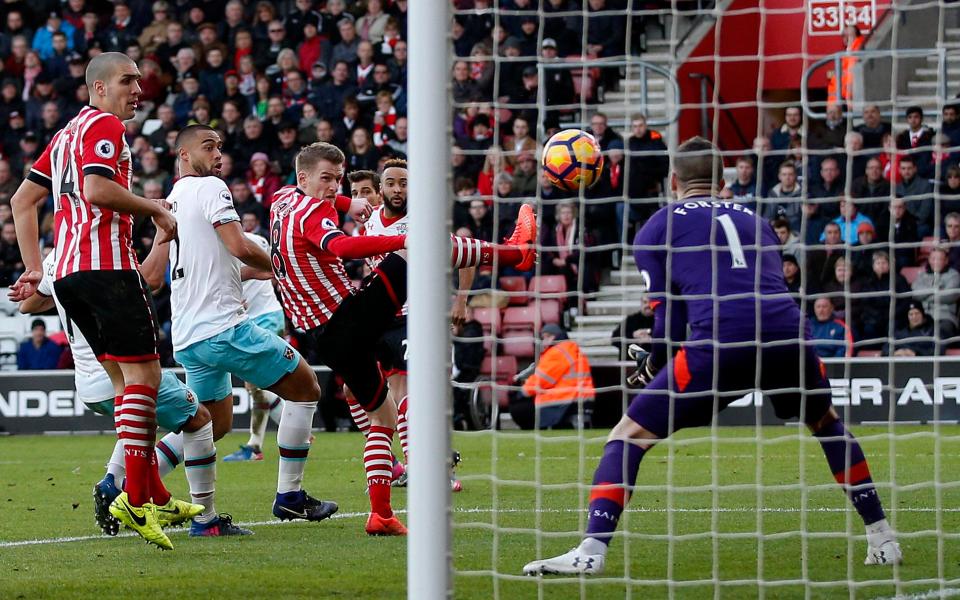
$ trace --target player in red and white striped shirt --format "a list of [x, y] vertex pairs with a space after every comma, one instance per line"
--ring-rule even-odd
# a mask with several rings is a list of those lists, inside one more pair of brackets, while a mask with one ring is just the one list
[[[371, 422], [364, 455], [371, 510], [365, 529], [371, 535], [405, 535], [406, 529], [393, 513], [390, 503], [391, 461], [390, 447], [397, 421], [397, 406], [392, 402], [385, 402], [388, 387], [375, 355], [376, 342], [381, 338], [406, 300], [406, 236], [349, 237], [338, 228], [337, 191], [343, 172], [344, 154], [333, 145], [319, 142], [303, 148], [296, 158], [297, 188], [284, 188], [275, 195], [271, 208], [271, 257], [275, 276], [280, 284], [285, 311], [294, 323], [312, 336], [318, 353], [323, 362], [343, 378], [369, 416]], [[521, 210], [515, 231], [503, 246], [454, 236], [451, 260], [454, 269], [493, 263], [529, 271], [535, 264], [536, 221], [531, 208], [526, 204]], [[350, 284], [342, 260], [368, 257], [388, 253], [358, 292]]]
[[133, 213], [152, 217], [159, 230], [158, 243], [174, 238], [177, 221], [159, 200], [144, 199], [130, 192], [131, 154], [124, 139], [123, 120], [132, 118], [140, 100], [140, 75], [135, 62], [122, 53], [104, 53], [92, 59], [85, 72], [91, 103], [54, 136], [11, 201], [26, 271], [11, 289], [11, 299], [18, 301], [31, 297], [43, 275], [38, 238], [37, 207], [52, 192], [55, 202], [56, 269], [54, 275], [54, 288], [71, 321], [80, 329], [115, 384], [117, 409], [115, 413], [118, 437], [125, 442], [126, 490], [109, 509], [114, 516], [160, 547], [173, 548], [157, 520], [166, 510], [193, 511], [189, 504], [172, 499], [160, 480], [153, 450], [156, 431], [156, 398], [161, 376], [157, 344], [157, 323], [150, 293], [139, 272], [131, 241]]

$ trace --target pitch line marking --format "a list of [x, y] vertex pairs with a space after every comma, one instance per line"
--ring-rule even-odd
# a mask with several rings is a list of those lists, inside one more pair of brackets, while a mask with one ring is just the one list
[[[710, 513], [714, 512], [725, 513], [801, 513], [801, 508], [768, 507], [760, 509], [746, 507], [718, 508], [649, 508], [639, 507], [624, 510], [628, 513]], [[104, 539], [130, 537], [137, 537], [134, 532], [125, 532], [116, 536], [94, 535], [38, 539], [0, 542], [0, 548], [6, 548], [78, 542]], [[562, 509], [528, 509], [506, 508], [496, 509], [480, 507], [454, 509], [455, 514], [485, 514], [495, 512], [503, 514], [520, 513], [532, 513], [555, 514], [578, 513], [585, 509], [576, 508]], [[241, 522], [237, 524], [247, 527], [263, 527], [297, 523], [301, 521], [283, 521], [275, 519], [265, 521]], [[330, 519], [334, 520], [367, 517], [369, 512], [336, 513]], [[845, 512], [853, 509], [843, 508], [817, 507], [805, 509], [809, 512], [832, 513]], [[925, 513], [938, 512], [936, 508], [923, 507], [908, 508], [899, 508], [897, 512]], [[187, 533], [187, 528], [167, 530], [168, 535], [173, 535]], [[960, 508], [941, 508], [939, 512], [950, 513], [960, 512]], [[399, 514], [405, 514], [407, 510], [394, 510]]]

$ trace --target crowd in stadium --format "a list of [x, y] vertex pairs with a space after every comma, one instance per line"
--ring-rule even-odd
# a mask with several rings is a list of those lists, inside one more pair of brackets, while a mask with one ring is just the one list
[[[164, 198], [174, 181], [172, 142], [180, 128], [193, 123], [209, 124], [223, 133], [224, 173], [246, 230], [262, 233], [273, 191], [293, 181], [292, 159], [302, 145], [320, 140], [337, 144], [347, 155], [347, 171], [376, 168], [391, 157], [404, 157], [407, 143], [407, 0], [298, 0], [283, 17], [276, 3], [215, 0], [206, 2], [70, 0], [61, 2], [5, 2], [2, 9], [0, 96], [0, 287], [12, 284], [22, 268], [8, 201], [46, 143], [89, 99], [83, 72], [89, 58], [103, 51], [122, 51], [136, 60], [143, 75], [141, 108], [126, 129], [134, 165], [133, 190], [149, 198]], [[823, 354], [850, 353], [850, 341], [886, 337], [892, 301], [898, 338], [914, 336], [910, 310], [923, 312], [922, 327], [936, 317], [936, 334], [946, 339], [957, 332], [960, 245], [941, 251], [931, 240], [960, 241], [960, 155], [943, 149], [960, 145], [960, 124], [955, 106], [946, 106], [940, 133], [927, 125], [919, 108], [906, 111], [909, 128], [896, 136], [875, 106], [863, 110], [862, 123], [849, 131], [849, 116], [834, 107], [803, 136], [802, 110], [788, 107], [781, 127], [755, 141], [753, 151], [736, 160], [737, 178], [723, 193], [753, 206], [772, 222], [785, 245], [784, 272], [792, 291], [809, 298], [807, 304], [825, 341]], [[662, 202], [668, 166], [665, 139], [635, 115], [626, 140], [609, 126], [603, 112], [591, 114], [590, 127], [606, 156], [601, 182], [585, 192], [586, 202], [555, 187], [537, 172], [538, 130], [547, 136], [574, 116], [562, 106], [578, 102], [580, 92], [568, 69], [543, 69], [545, 90], [538, 90], [542, 66], [572, 56], [621, 55], [626, 47], [639, 51], [642, 39], [625, 39], [625, 21], [603, 13], [605, 0], [589, 0], [581, 17], [550, 17], [572, 5], [566, 0], [503, 0], [500, 4], [514, 12], [495, 21], [486, 0], [456, 3], [479, 12], [458, 16], [451, 31], [457, 59], [452, 68], [454, 230], [486, 240], [503, 239], [524, 199], [542, 197], [542, 273], [566, 275], [569, 290], [597, 291], [603, 271], [617, 260], [611, 245], [627, 239]], [[136, 249], [142, 258], [150, 249], [155, 230], [148, 219], [137, 222]], [[866, 341], [862, 348], [921, 354], [932, 352], [933, 344], [888, 347]], [[41, 216], [43, 243], [52, 247], [53, 198]], [[161, 320], [170, 326], [169, 291], [156, 291]], [[833, 312], [813, 310], [819, 294], [831, 299]], [[619, 73], [603, 72], [599, 82], [613, 89]], [[512, 110], [493, 109], [493, 100], [508, 104]], [[493, 60], [494, 45], [505, 60]], [[478, 285], [497, 285], [481, 277]]]

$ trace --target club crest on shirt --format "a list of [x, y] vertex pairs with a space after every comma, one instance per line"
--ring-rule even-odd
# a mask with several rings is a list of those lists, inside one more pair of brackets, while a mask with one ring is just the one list
[[95, 145], [95, 152], [99, 157], [106, 158], [112, 158], [116, 150], [115, 145], [110, 141], [105, 139], [98, 141]]
[[284, 350], [283, 357], [287, 360], [293, 360], [294, 356], [294, 352], [292, 348], [288, 347], [287, 346]]

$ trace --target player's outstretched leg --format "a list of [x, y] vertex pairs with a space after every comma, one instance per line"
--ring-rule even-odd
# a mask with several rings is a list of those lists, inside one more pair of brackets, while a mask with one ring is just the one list
[[310, 447], [310, 440], [313, 419], [321, 392], [313, 371], [301, 357], [296, 370], [285, 376], [269, 389], [285, 399], [277, 436], [277, 441], [280, 455], [276, 498], [272, 509], [274, 516], [282, 520], [300, 519], [318, 521], [328, 518], [338, 510], [336, 502], [322, 501], [308, 495], [302, 488], [303, 474]]
[[453, 268], [461, 268], [492, 264], [496, 262], [501, 266], [511, 266], [522, 271], [528, 271], [534, 267], [537, 255], [535, 246], [537, 239], [537, 229], [535, 213], [529, 205], [523, 204], [520, 209], [514, 231], [510, 237], [506, 239], [503, 245], [498, 245], [471, 238], [452, 236], [453, 248], [451, 260]]
[[566, 553], [555, 557], [531, 562], [524, 566], [523, 573], [529, 575], [551, 574], [562, 575], [597, 575], [603, 572], [607, 549], [636, 480], [640, 463], [645, 453], [653, 443], [655, 437], [625, 415], [611, 433], [605, 446], [603, 455], [594, 475], [588, 510], [588, 522], [585, 535], [580, 544]]
[[844, 489], [865, 525], [868, 543], [868, 552], [864, 564], [869, 565], [900, 564], [902, 560], [902, 553], [894, 531], [887, 521], [878, 493], [874, 485], [866, 458], [859, 443], [838, 418], [832, 407], [819, 423], [809, 426], [818, 440], [837, 483]]

